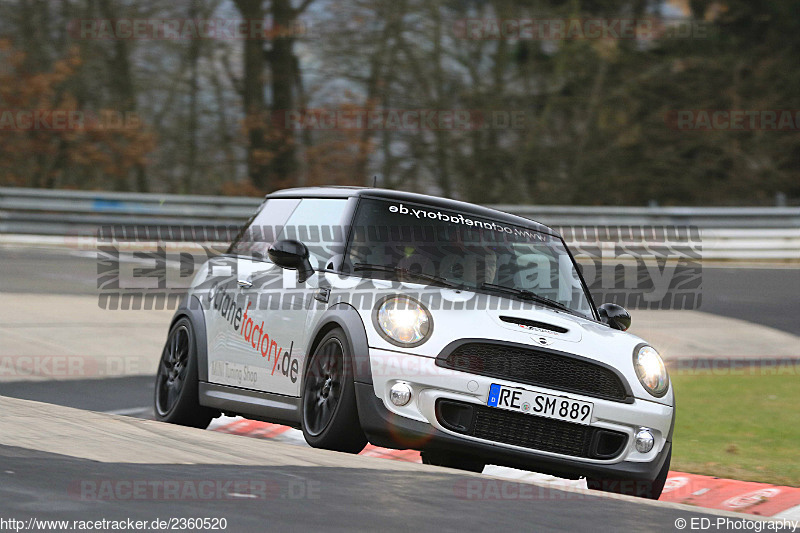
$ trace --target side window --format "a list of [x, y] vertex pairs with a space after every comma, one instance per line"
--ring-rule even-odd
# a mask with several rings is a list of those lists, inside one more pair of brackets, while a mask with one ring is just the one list
[[256, 215], [247, 223], [229, 248], [228, 253], [236, 255], [249, 256], [260, 259], [266, 259], [266, 253], [269, 247], [277, 238], [289, 218], [302, 201], [298, 199], [271, 199], [266, 201]]
[[304, 199], [286, 222], [278, 240], [293, 239], [303, 242], [309, 249], [312, 264], [316, 268], [323, 268], [334, 255], [342, 254], [345, 240], [347, 236], [342, 221], [348, 203], [347, 199], [313, 199]]

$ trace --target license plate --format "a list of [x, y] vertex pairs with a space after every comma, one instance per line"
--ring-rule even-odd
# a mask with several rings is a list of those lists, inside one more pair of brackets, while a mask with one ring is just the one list
[[492, 384], [490, 388], [487, 406], [580, 424], [589, 425], [592, 419], [593, 403], [572, 399], [565, 396], [557, 396], [531, 390], [502, 386], [498, 384]]

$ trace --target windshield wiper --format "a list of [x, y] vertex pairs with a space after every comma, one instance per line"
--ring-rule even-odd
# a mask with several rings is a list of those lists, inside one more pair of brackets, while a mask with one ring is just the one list
[[484, 283], [478, 288], [485, 290], [493, 290], [498, 292], [502, 292], [513, 295], [522, 300], [532, 301], [551, 307], [555, 308], [574, 314], [580, 314], [564, 304], [537, 294], [527, 290], [489, 283]]
[[356, 263], [354, 266], [354, 271], [370, 271], [389, 272], [397, 274], [401, 277], [405, 277], [414, 278], [449, 288], [458, 289], [463, 289], [463, 285], [457, 284], [443, 277], [430, 274], [426, 274], [421, 272], [414, 272], [402, 267], [395, 267], [383, 265], [362, 263]]

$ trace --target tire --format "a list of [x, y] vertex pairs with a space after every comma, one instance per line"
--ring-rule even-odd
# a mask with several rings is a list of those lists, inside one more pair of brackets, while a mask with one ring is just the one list
[[312, 447], [357, 454], [367, 445], [367, 439], [360, 425], [357, 408], [352, 370], [346, 348], [348, 342], [342, 329], [336, 328], [327, 333], [318, 344], [308, 364], [304, 378], [302, 398], [302, 429], [306, 442]]
[[156, 377], [154, 400], [155, 417], [159, 421], [203, 429], [207, 428], [210, 422], [219, 413], [199, 404], [196, 344], [192, 325], [188, 318], [182, 317], [172, 326], [163, 350]]
[[437, 450], [435, 451], [421, 451], [421, 457], [423, 464], [427, 464], [457, 469], [472, 472], [481, 473], [485, 467], [485, 463], [471, 457], [453, 453], [444, 452]]
[[652, 481], [611, 480], [587, 478], [587, 488], [594, 490], [600, 490], [606, 492], [640, 497], [655, 500], [659, 499], [665, 485], [669, 471], [672, 450], [670, 449], [663, 465], [656, 478]]

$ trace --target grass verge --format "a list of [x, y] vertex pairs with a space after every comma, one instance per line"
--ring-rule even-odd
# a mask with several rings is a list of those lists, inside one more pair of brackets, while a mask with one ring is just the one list
[[793, 372], [777, 370], [774, 375], [683, 375], [679, 372], [672, 376], [678, 410], [673, 442], [672, 470], [750, 481], [754, 481], [800, 487], [800, 389], [800, 377]]

